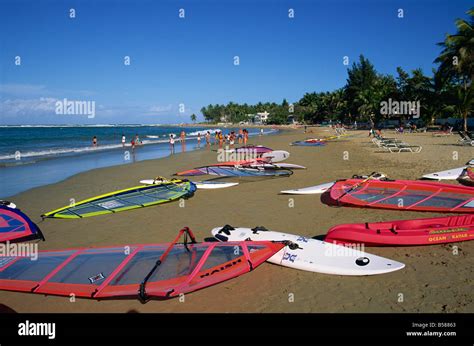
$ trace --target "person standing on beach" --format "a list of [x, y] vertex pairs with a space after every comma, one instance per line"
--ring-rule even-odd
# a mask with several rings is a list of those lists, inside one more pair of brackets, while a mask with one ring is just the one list
[[180, 135], [182, 151], [184, 152], [186, 148], [186, 135], [184, 130], [182, 130]]
[[200, 148], [201, 136], [200, 132], [198, 132], [197, 139], [198, 144], [198, 148]]
[[219, 149], [222, 149], [224, 140], [224, 136], [223, 136], [222, 132], [220, 132], [218, 133]]
[[135, 145], [140, 145], [142, 144], [140, 139], [137, 133], [135, 136]]
[[174, 146], [175, 144], [174, 135], [172, 134], [169, 135], [169, 139], [171, 154], [174, 154], [175, 150]]
[[210, 144], [211, 138], [211, 136], [209, 131], [208, 130], [205, 136], [206, 142], [206, 146], [210, 148], [211, 142]]
[[260, 136], [263, 136], [264, 132], [264, 130], [262, 127], [260, 130]]
[[243, 130], [240, 128], [238, 132], [238, 141], [239, 145], [242, 144], [243, 138]]
[[122, 140], [121, 138], [122, 146], [123, 148], [125, 146], [126, 138], [124, 134], [122, 134]]
[[247, 129], [244, 129], [243, 132], [243, 136], [244, 146], [247, 146], [248, 138], [248, 133]]
[[93, 147], [97, 147], [98, 143], [97, 137], [95, 135], [92, 140], [92, 145]]
[[229, 136], [229, 140], [230, 148], [234, 148], [235, 138], [235, 133], [236, 132], [232, 131]]

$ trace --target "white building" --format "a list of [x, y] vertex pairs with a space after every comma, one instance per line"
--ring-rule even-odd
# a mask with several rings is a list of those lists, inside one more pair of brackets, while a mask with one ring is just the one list
[[265, 124], [267, 121], [270, 113], [269, 113], [266, 111], [262, 113], [257, 113], [258, 118], [259, 116], [260, 122], [260, 123]]
[[270, 113], [266, 112], [263, 112], [255, 114], [249, 114], [247, 115], [251, 123], [256, 124], [265, 124], [268, 120]]

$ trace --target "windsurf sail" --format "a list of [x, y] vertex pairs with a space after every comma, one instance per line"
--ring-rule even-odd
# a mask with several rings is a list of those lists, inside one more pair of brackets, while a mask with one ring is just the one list
[[235, 161], [230, 161], [209, 165], [209, 167], [222, 166], [229, 166], [239, 168], [258, 168], [279, 169], [281, 168], [286, 169], [306, 169], [306, 167], [300, 165], [289, 163], [282, 162], [278, 162], [274, 163], [269, 160], [271, 159], [260, 158], [256, 158], [258, 159]]
[[44, 237], [39, 227], [29, 219], [30, 218], [18, 209], [9, 207], [5, 205], [0, 205], [0, 242], [7, 242], [5, 241], [14, 242], [23, 241], [36, 239], [40, 239], [44, 240]]
[[[253, 270], [285, 246], [281, 243], [240, 241], [228, 243], [210, 242], [196, 243], [194, 236], [188, 228], [183, 228], [172, 243], [130, 245], [100, 248], [85, 248], [38, 252], [38, 258], [34, 261], [27, 257], [0, 257], [0, 289], [4, 290], [66, 296], [73, 294], [78, 297], [97, 299], [112, 298], [139, 298], [142, 302], [152, 298], [169, 298], [201, 289], [236, 277]], [[181, 236], [185, 237], [184, 243], [178, 243]]]
[[336, 182], [333, 187], [321, 196], [322, 202], [329, 205], [334, 205], [390, 209], [403, 210], [442, 212], [474, 213], [474, 188], [432, 182], [400, 180], [349, 179]]
[[282, 169], [263, 167], [251, 168], [243, 167], [221, 166], [205, 166], [177, 173], [174, 175], [183, 176], [188, 176], [209, 175], [228, 176], [251, 177], [257, 177], [280, 176], [290, 176], [293, 172], [287, 169]]
[[188, 180], [177, 180], [165, 181], [161, 184], [143, 185], [109, 193], [81, 201], [69, 206], [54, 210], [43, 215], [44, 218], [62, 218], [71, 219], [81, 218], [113, 213], [170, 202], [182, 198], [188, 198], [192, 196], [196, 189], [196, 185]]
[[290, 145], [295, 146], [324, 146], [327, 144], [323, 141], [315, 141], [309, 140], [311, 141], [296, 141], [291, 143]]

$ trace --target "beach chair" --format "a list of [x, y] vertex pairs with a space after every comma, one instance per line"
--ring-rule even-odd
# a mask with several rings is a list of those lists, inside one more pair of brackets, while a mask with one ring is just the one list
[[474, 138], [472, 134], [470, 132], [466, 131], [458, 131], [458, 133], [461, 138], [458, 140], [459, 144], [463, 145], [467, 145], [474, 146]]
[[372, 140], [372, 141], [376, 146], [381, 147], [384, 145], [388, 145], [393, 143], [406, 144], [402, 140], [395, 138], [387, 138], [377, 135], [376, 134]]
[[375, 143], [377, 147], [385, 149], [387, 147], [395, 147], [403, 145], [409, 145], [409, 144], [399, 140], [396, 140], [392, 141], [383, 141], [377, 142]]
[[407, 143], [389, 143], [391, 144], [386, 144], [381, 147], [382, 148], [391, 153], [397, 153], [406, 152], [417, 153], [421, 152], [422, 148], [422, 146], [416, 145], [410, 145]]
[[465, 143], [471, 146], [474, 146], [474, 136], [471, 132], [467, 131], [465, 131], [466, 139], [467, 137], [467, 143]]

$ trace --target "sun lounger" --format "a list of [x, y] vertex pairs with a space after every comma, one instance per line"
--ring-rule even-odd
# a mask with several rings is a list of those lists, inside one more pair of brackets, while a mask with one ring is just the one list
[[457, 141], [462, 145], [467, 145], [474, 146], [474, 136], [468, 131], [458, 131], [458, 135], [459, 134], [461, 138]]
[[421, 152], [422, 148], [422, 146], [416, 145], [410, 145], [406, 143], [393, 143], [389, 144], [385, 144], [380, 147], [391, 153], [397, 153], [406, 152], [417, 153]]
[[381, 145], [398, 144], [406, 144], [402, 140], [395, 138], [384, 138], [379, 136], [375, 136], [372, 140], [373, 143], [379, 147], [383, 146]]

